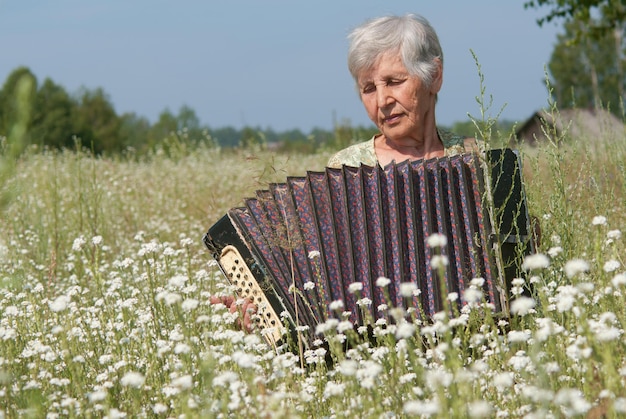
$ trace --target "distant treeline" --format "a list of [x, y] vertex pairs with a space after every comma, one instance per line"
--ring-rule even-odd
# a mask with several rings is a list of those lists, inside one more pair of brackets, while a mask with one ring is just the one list
[[[305, 133], [298, 129], [277, 132], [269, 128], [247, 127], [236, 129], [231, 127], [213, 128], [203, 125], [193, 109], [183, 105], [176, 114], [165, 108], [155, 123], [151, 123], [148, 119], [133, 112], [118, 115], [105, 92], [101, 88], [91, 89], [83, 88], [74, 94], [68, 93], [62, 86], [47, 78], [40, 84], [28, 67], [19, 67], [8, 76], [0, 91], [0, 137], [11, 138], [11, 131], [20, 126], [21, 140], [24, 144], [54, 149], [75, 148], [77, 141], [84, 147], [88, 147], [98, 154], [114, 154], [133, 150], [137, 153], [145, 153], [163, 145], [167, 141], [175, 140], [191, 145], [201, 143], [223, 148], [236, 147], [246, 147], [257, 145], [271, 147], [277, 151], [315, 152], [319, 147], [341, 148], [357, 140], [365, 140], [377, 132], [376, 127], [352, 127], [349, 121], [341, 121], [331, 130], [317, 128]], [[461, 135], [474, 136], [475, 130], [472, 121], [444, 127]], [[500, 129], [508, 129], [511, 124], [500, 124]]]

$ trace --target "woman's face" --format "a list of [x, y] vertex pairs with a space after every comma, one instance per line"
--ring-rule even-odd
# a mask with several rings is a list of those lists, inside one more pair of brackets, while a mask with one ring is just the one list
[[399, 54], [388, 53], [382, 55], [370, 69], [362, 72], [358, 77], [357, 81], [362, 101], [369, 117], [389, 140], [396, 141], [401, 141], [405, 139], [415, 139], [422, 142], [426, 122], [429, 115], [433, 117], [434, 124], [434, 109], [437, 93], [441, 87], [442, 77], [441, 65], [430, 86], [426, 86], [417, 76], [410, 75], [406, 69]]

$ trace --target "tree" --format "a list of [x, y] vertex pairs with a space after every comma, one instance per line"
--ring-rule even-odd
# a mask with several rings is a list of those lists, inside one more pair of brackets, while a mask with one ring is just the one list
[[72, 148], [74, 144], [73, 136], [74, 132], [74, 127], [73, 118], [77, 110], [77, 104], [68, 94], [63, 87], [55, 84], [51, 79], [47, 78], [37, 92], [34, 103], [34, 111], [30, 136], [31, 142], [55, 148]]
[[159, 116], [158, 120], [150, 129], [148, 137], [148, 142], [149, 146], [153, 146], [159, 144], [171, 135], [176, 133], [178, 129], [178, 122], [176, 117], [169, 109], [165, 109]]
[[120, 129], [119, 133], [121, 142], [126, 150], [130, 147], [139, 152], [144, 151], [147, 146], [147, 141], [151, 125], [147, 118], [140, 116], [133, 112], [129, 113], [125, 113], [120, 116]]
[[75, 123], [77, 136], [81, 139], [83, 146], [93, 148], [94, 153], [111, 152], [115, 152], [123, 150], [119, 135], [120, 121], [108, 97], [100, 87], [94, 90], [83, 89], [76, 114]]
[[540, 26], [554, 20], [563, 19], [566, 25], [574, 21], [581, 24], [575, 32], [575, 40], [579, 41], [588, 35], [595, 38], [599, 38], [618, 31], [623, 35], [624, 29], [624, 22], [626, 22], [626, 5], [623, 0], [531, 0], [524, 3], [524, 8], [540, 8], [546, 6], [550, 8], [548, 14], [538, 19], [537, 22]]
[[603, 107], [608, 108], [617, 115], [621, 114], [620, 106], [624, 97], [624, 77], [622, 69], [624, 65], [624, 56], [621, 52], [621, 43], [610, 32], [598, 37], [585, 37], [578, 43], [572, 42], [578, 33], [584, 33], [585, 29], [579, 21], [571, 21], [565, 24], [565, 33], [558, 36], [556, 45], [549, 62], [548, 67], [552, 80], [553, 98], [560, 107], [586, 107], [590, 108]]

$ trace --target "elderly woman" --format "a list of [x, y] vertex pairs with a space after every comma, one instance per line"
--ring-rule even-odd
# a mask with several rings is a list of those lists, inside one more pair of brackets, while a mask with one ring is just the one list
[[[380, 130], [380, 134], [365, 142], [353, 145], [336, 153], [328, 162], [329, 167], [369, 165], [385, 165], [393, 161], [397, 162], [446, 156], [462, 153], [473, 144], [472, 140], [441, 131], [436, 127], [435, 108], [437, 96], [443, 82], [443, 56], [437, 35], [426, 19], [416, 15], [384, 17], [369, 21], [355, 29], [350, 36], [351, 43], [348, 56], [349, 69], [356, 82], [360, 97], [370, 118]], [[253, 328], [253, 317], [256, 307], [251, 301], [227, 297], [211, 297], [211, 303], [223, 303], [233, 312], [239, 311], [242, 315], [239, 321], [246, 331]]]
[[397, 162], [446, 156], [462, 153], [473, 146], [474, 141], [439, 130], [436, 125], [435, 108], [438, 93], [443, 83], [443, 55], [437, 34], [427, 20], [421, 16], [409, 14], [405, 16], [394, 16], [377, 18], [366, 22], [352, 31], [349, 37], [351, 41], [348, 56], [348, 67], [355, 81], [361, 99], [369, 117], [381, 132], [369, 140], [343, 149], [330, 158], [328, 167], [371, 165], [385, 165], [393, 161]]

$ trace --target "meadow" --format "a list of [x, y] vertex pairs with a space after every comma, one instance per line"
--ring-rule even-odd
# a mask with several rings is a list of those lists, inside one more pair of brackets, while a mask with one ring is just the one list
[[[520, 278], [512, 291], [511, 317], [507, 320], [491, 316], [487, 304], [467, 304], [456, 318], [440, 312], [429, 325], [414, 323], [375, 325], [378, 342], [363, 342], [347, 351], [317, 348], [301, 355], [269, 346], [259, 332], [245, 333], [237, 324], [238, 314], [209, 303], [209, 295], [233, 293], [201, 241], [206, 230], [229, 209], [267, 183], [322, 169], [330, 153], [277, 155], [261, 148], [226, 151], [210, 146], [170, 147], [146, 156], [97, 157], [84, 150], [58, 152], [28, 149], [3, 181], [0, 233], [0, 417], [107, 417], [220, 418], [231, 417], [304, 418], [487, 417], [616, 417], [626, 414], [626, 271], [624, 264], [626, 141], [622, 138], [589, 138], [578, 142], [555, 135], [535, 148], [520, 146], [530, 211], [541, 221], [542, 241], [536, 253], [523, 262], [534, 291], [531, 298], [517, 295], [525, 283]], [[330, 342], [342, 342], [346, 328], [330, 320], [324, 327]], [[332, 367], [324, 361], [328, 355], [335, 361]]]

